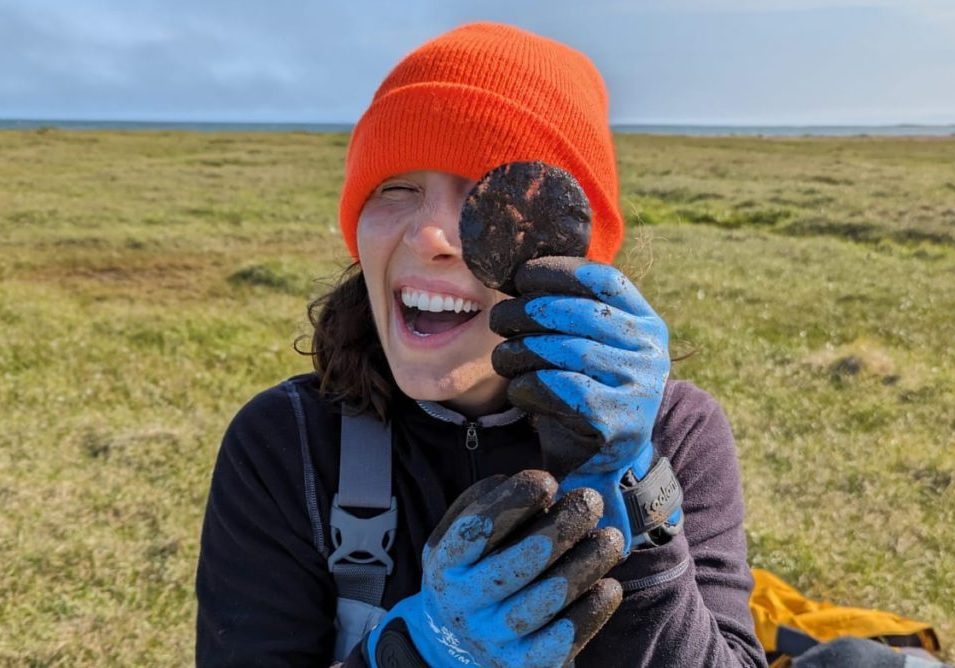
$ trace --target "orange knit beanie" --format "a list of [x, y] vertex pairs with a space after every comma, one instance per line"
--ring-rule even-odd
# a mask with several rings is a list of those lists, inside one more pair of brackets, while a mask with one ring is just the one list
[[561, 167], [574, 175], [586, 192], [593, 211], [593, 231], [588, 257], [610, 263], [621, 244], [624, 224], [617, 207], [618, 185], [613, 144], [609, 126], [607, 93], [601, 76], [587, 56], [561, 43], [508, 25], [483, 22], [463, 25], [424, 44], [405, 57], [382, 82], [368, 108], [354, 128], [348, 148], [339, 212], [342, 234], [353, 257], [358, 258], [356, 231], [359, 214], [368, 196], [384, 179], [402, 172], [428, 169], [449, 172], [474, 180], [504, 162], [538, 160]]

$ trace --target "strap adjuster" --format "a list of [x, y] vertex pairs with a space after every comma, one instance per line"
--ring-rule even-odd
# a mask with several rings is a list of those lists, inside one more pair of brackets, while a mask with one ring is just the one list
[[633, 537], [645, 534], [665, 525], [669, 517], [682, 506], [683, 498], [682, 488], [673, 471], [669, 461], [666, 457], [661, 457], [646, 476], [631, 486], [621, 490], [629, 518]]
[[357, 517], [340, 506], [337, 492], [333, 498], [329, 522], [334, 550], [327, 560], [332, 573], [343, 568], [339, 563], [343, 561], [353, 564], [381, 564], [385, 566], [389, 576], [393, 569], [393, 561], [388, 553], [394, 542], [397, 523], [397, 507], [396, 498], [392, 495], [390, 508], [377, 515], [366, 518]]

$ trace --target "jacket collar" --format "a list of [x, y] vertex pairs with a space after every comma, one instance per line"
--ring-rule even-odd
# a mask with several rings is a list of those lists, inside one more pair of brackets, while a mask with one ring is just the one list
[[416, 400], [419, 407], [427, 414], [436, 419], [458, 425], [464, 425], [473, 422], [482, 427], [497, 427], [511, 424], [525, 417], [526, 413], [517, 407], [512, 407], [502, 412], [479, 417], [474, 420], [470, 420], [461, 414], [437, 402]]

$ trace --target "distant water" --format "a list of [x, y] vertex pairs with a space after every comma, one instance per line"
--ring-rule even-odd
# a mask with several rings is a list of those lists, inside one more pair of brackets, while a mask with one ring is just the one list
[[[844, 136], [955, 136], [955, 124], [943, 125], [893, 125], [871, 126], [854, 125], [762, 126], [732, 125], [667, 125], [619, 124], [613, 126], [614, 132], [640, 134], [710, 136]], [[314, 123], [243, 123], [139, 121], [12, 119], [0, 119], [0, 129], [35, 129], [47, 127], [75, 130], [176, 130], [210, 132], [348, 132], [354, 127], [350, 124]]]
[[0, 119], [0, 129], [35, 129], [48, 127], [75, 130], [172, 130], [214, 132], [350, 132], [353, 126], [349, 124], [311, 123], [241, 123], [150, 121], [82, 120], [12, 119]]
[[856, 126], [852, 125], [760, 126], [706, 125], [613, 125], [613, 131], [621, 133], [705, 136], [732, 136], [736, 135], [757, 136], [893, 136], [955, 136], [955, 124], [948, 125], [904, 125]]

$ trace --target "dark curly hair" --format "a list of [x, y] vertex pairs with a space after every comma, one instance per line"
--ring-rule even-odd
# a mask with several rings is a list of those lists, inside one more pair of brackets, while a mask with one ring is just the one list
[[356, 261], [346, 268], [331, 289], [308, 304], [308, 317], [313, 329], [310, 350], [301, 350], [298, 344], [306, 335], [296, 340], [294, 349], [301, 354], [310, 356], [317, 374], [320, 392], [331, 401], [345, 403], [361, 412], [371, 409], [385, 422], [388, 418], [388, 409], [397, 389], [375, 327], [365, 281], [360, 266]]

